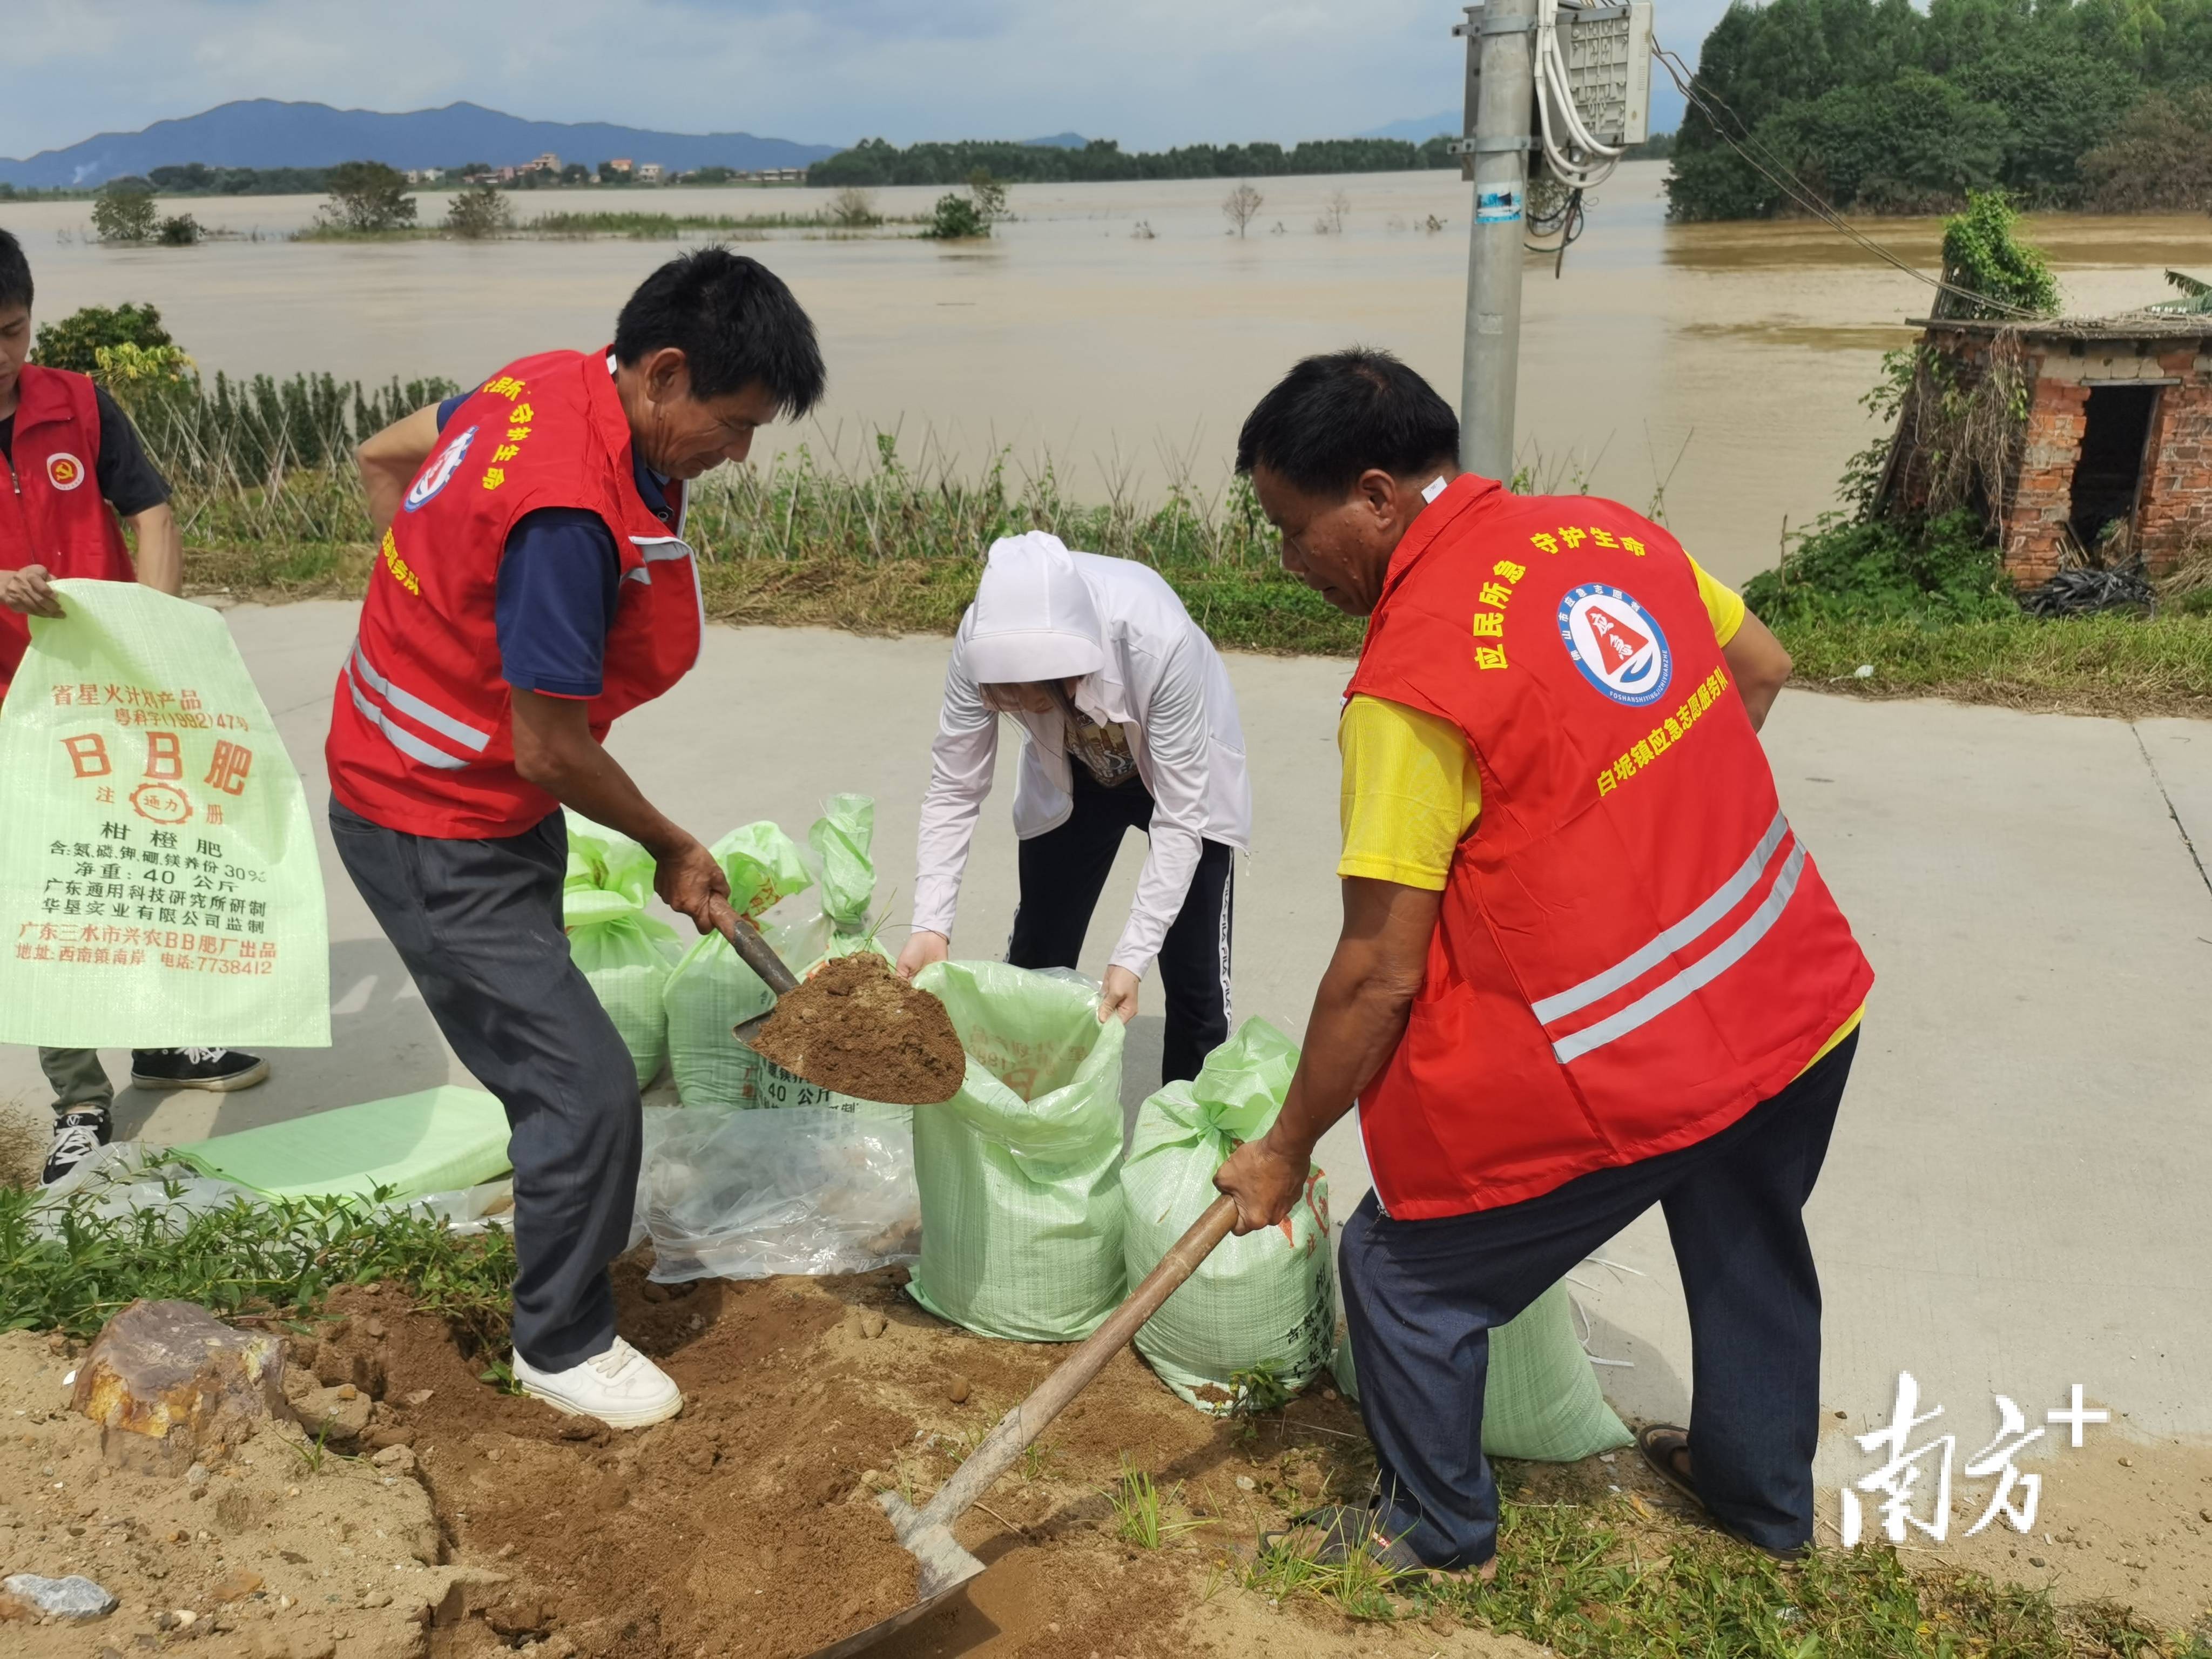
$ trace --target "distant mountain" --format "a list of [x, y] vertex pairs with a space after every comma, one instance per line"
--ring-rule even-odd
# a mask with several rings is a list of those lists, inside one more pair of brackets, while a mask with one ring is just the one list
[[1052, 136], [1021, 141], [1024, 147], [1081, 149], [1087, 146], [1089, 140], [1082, 135], [1070, 131]]
[[713, 164], [745, 170], [804, 166], [836, 153], [841, 146], [807, 144], [738, 132], [696, 135], [653, 131], [608, 124], [533, 122], [466, 102], [403, 113], [338, 109], [318, 103], [252, 100], [228, 103], [191, 117], [159, 121], [138, 132], [105, 134], [20, 160], [0, 157], [0, 181], [28, 187], [92, 187], [116, 176], [196, 161], [224, 167], [323, 167], [353, 159], [377, 160], [403, 169], [449, 166], [475, 160], [498, 166], [518, 165], [547, 151], [589, 166], [619, 156], [683, 171]]

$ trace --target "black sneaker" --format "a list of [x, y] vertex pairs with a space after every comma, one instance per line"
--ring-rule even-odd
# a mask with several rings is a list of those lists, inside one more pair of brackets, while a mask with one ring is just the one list
[[108, 1111], [97, 1106], [75, 1107], [57, 1119], [53, 1141], [42, 1177], [43, 1183], [50, 1186], [64, 1179], [84, 1159], [112, 1139], [112, 1122]]
[[267, 1060], [245, 1052], [217, 1048], [186, 1048], [132, 1051], [132, 1081], [137, 1087], [150, 1090], [195, 1089], [221, 1092], [249, 1088], [264, 1080], [270, 1072]]

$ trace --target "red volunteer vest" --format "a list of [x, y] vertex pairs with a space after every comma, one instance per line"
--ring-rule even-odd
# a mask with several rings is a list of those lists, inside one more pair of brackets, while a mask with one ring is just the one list
[[[53, 577], [135, 581], [136, 571], [115, 514], [100, 495], [95, 476], [100, 455], [100, 422], [94, 383], [82, 374], [27, 364], [20, 369], [9, 490], [0, 495], [0, 568], [44, 565]], [[28, 617], [0, 606], [0, 696], [3, 695], [29, 643]]]
[[601, 738], [617, 716], [667, 691], [697, 660], [704, 623], [692, 550], [637, 497], [629, 429], [605, 354], [558, 351], [515, 362], [457, 407], [403, 501], [371, 575], [356, 645], [338, 678], [326, 755], [334, 796], [370, 821], [407, 833], [455, 839], [488, 839], [521, 833], [556, 809], [557, 800], [514, 770], [510, 692], [502, 675], [495, 613], [496, 577], [509, 531], [526, 513], [548, 507], [582, 507], [598, 514], [611, 530], [622, 569], [618, 603], [605, 653], [603, 692], [589, 704], [591, 730]]
[[1421, 514], [1395, 550], [1349, 692], [1395, 701], [1453, 721], [1466, 736], [1480, 772], [1481, 815], [1454, 858], [1425, 976], [1400, 1047], [1359, 1099], [1361, 1128], [1379, 1200], [1393, 1218], [1447, 1217], [1533, 1198], [1593, 1170], [1639, 1161], [1704, 1139], [1787, 1085], [1865, 1000], [1873, 974], [1835, 902], [1782, 814], [1765, 757], [1714, 638], [1689, 560], [1668, 532], [1616, 504], [1590, 497], [1513, 497], [1492, 481], [1463, 474]]

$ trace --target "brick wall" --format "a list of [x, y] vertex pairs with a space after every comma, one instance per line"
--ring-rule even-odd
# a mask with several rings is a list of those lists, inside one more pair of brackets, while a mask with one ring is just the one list
[[2151, 452], [2153, 459], [2139, 506], [2136, 538], [2154, 575], [2171, 570], [2194, 550], [2212, 551], [2212, 363], [2185, 349], [2162, 358], [2166, 373], [2181, 379], [2181, 385], [2165, 388], [2154, 421]]

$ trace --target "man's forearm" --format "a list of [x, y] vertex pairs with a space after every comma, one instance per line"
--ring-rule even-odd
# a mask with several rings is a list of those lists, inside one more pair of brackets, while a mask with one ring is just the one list
[[183, 552], [180, 532], [173, 508], [165, 502], [133, 515], [127, 520], [137, 539], [136, 568], [138, 583], [173, 597], [181, 597], [183, 570]]
[[657, 857], [690, 838], [647, 800], [622, 766], [587, 732], [566, 740], [557, 741], [534, 753], [525, 774], [526, 780], [553, 795], [559, 802], [599, 823], [635, 840]]

